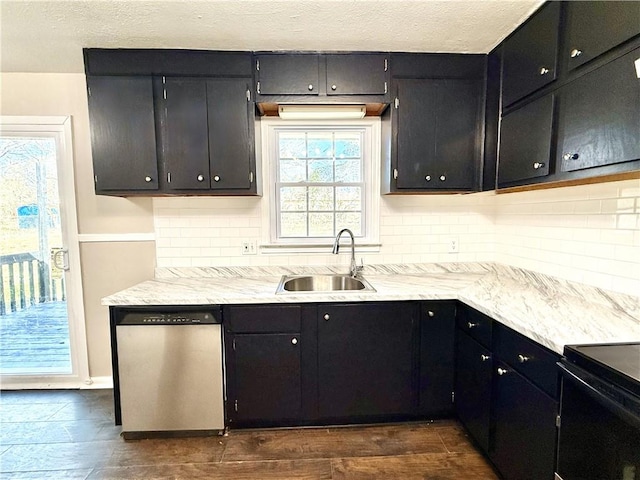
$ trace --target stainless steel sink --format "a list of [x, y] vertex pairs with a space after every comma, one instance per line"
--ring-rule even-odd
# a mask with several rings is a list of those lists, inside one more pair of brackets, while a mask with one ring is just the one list
[[319, 293], [353, 291], [366, 292], [375, 292], [375, 290], [367, 281], [362, 278], [355, 278], [348, 275], [333, 274], [331, 275], [319, 275], [295, 276], [283, 275], [276, 291], [277, 294], [283, 293], [296, 292]]

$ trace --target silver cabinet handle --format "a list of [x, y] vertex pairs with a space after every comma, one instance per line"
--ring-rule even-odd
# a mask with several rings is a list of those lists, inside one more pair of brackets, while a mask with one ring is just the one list
[[204, 180], [204, 176], [200, 174], [200, 175], [197, 176], [197, 181], [202, 182]]
[[467, 325], [469, 329], [477, 327], [480, 324], [476, 323], [468, 322]]
[[583, 53], [581, 50], [577, 49], [573, 49], [572, 51], [571, 49], [570, 56], [571, 58], [575, 58], [579, 56]]
[[546, 163], [536, 162], [533, 164], [533, 168], [537, 170], [538, 169], [542, 168], [546, 165], [544, 164]]
[[293, 337], [295, 338], [292, 338], [291, 342], [293, 345], [297, 345], [298, 341], [297, 338]]
[[331, 90], [335, 91], [337, 88], [337, 84], [336, 86], [335, 84], [331, 86]]
[[428, 316], [430, 317], [434, 317], [434, 315], [435, 315], [433, 311], [427, 311]]
[[579, 158], [579, 154], [577, 153], [566, 153], [563, 155], [563, 159], [566, 160], [576, 160]]
[[308, 90], [311, 91], [313, 90], [314, 86], [311, 84], [308, 85]]
[[428, 175], [426, 177], [425, 175], [425, 180], [427, 181], [431, 181], [431, 177], [432, 176]]
[[216, 175], [213, 178], [215, 182], [219, 182], [220, 180], [220, 176]]
[[541, 67], [540, 71], [540, 75], [545, 75], [549, 73], [549, 69], [545, 67]]
[[444, 175], [442, 175], [439, 177], [440, 181], [444, 181], [446, 180], [446, 176]]
[[145, 176], [145, 182], [147, 182], [147, 183], [152, 181], [152, 177], [148, 176]]
[[524, 363], [530, 360], [530, 357], [520, 354], [518, 356], [518, 360], [520, 363]]
[[330, 318], [330, 316], [327, 312], [323, 317], [325, 321], [328, 321]]
[[503, 375], [509, 372], [508, 371], [508, 370], [502, 368], [498, 368], [497, 371], [498, 375], [502, 376]]
[[490, 355], [481, 354], [480, 358], [482, 362], [486, 362], [487, 361], [491, 358]]

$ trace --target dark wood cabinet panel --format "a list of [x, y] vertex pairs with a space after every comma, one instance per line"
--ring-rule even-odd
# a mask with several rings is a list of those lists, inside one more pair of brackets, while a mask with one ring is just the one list
[[207, 114], [207, 99], [206, 84], [202, 79], [192, 78], [181, 78], [167, 77], [163, 83], [163, 91], [164, 109], [161, 114], [163, 118], [163, 127], [161, 133], [163, 147], [162, 156], [166, 185], [167, 190], [209, 189], [210, 185], [209, 168], [209, 156]]
[[207, 79], [207, 103], [209, 134], [209, 158], [212, 190], [243, 190], [247, 193], [256, 193], [254, 138], [254, 120], [253, 113], [254, 105], [250, 98], [250, 79], [221, 79]]
[[325, 92], [320, 92], [320, 88], [324, 89], [324, 85], [319, 86], [319, 68], [320, 56], [316, 54], [268, 54], [256, 56], [256, 79], [258, 83], [257, 94], [262, 95], [318, 95]]
[[567, 172], [640, 159], [640, 93], [636, 63], [640, 57], [640, 47], [627, 54], [573, 81], [562, 88], [559, 95], [558, 144], [556, 158], [562, 172]]
[[493, 366], [492, 353], [458, 328], [456, 343], [456, 360], [455, 403], [457, 415], [460, 420], [480, 447], [485, 453], [489, 452], [491, 403], [491, 383]]
[[557, 75], [557, 58], [560, 12], [561, 2], [548, 2], [528, 21], [503, 43], [503, 76], [502, 85], [503, 105], [508, 105], [555, 80]]
[[490, 457], [506, 480], [537, 480], [554, 478], [556, 445], [556, 418], [558, 410], [558, 403], [536, 387], [509, 366], [498, 362], [495, 370], [494, 415], [495, 422], [493, 444], [490, 451]]
[[388, 59], [386, 55], [380, 54], [329, 54], [324, 56], [326, 61], [326, 91], [327, 95], [383, 95], [387, 93]]
[[87, 82], [95, 188], [97, 193], [109, 193], [113, 191], [151, 191], [159, 189], [156, 150], [156, 140], [152, 77], [129, 77], [87, 76]]
[[419, 400], [418, 414], [428, 416], [445, 416], [453, 413], [453, 400], [455, 361], [455, 315], [456, 307], [455, 302], [423, 302], [421, 306], [420, 329], [419, 386], [418, 396]]
[[285, 423], [299, 418], [302, 406], [300, 336], [295, 334], [242, 334], [233, 336], [234, 387], [233, 410], [231, 416], [237, 422], [260, 422], [264, 423], [277, 422]]
[[554, 158], [552, 150], [552, 136], [555, 94], [550, 94], [502, 117], [499, 153], [498, 178], [498, 187], [509, 183], [548, 175], [550, 170], [550, 163]]
[[318, 307], [318, 383], [319, 417], [326, 420], [339, 419], [377, 418], [412, 415], [415, 410], [415, 389], [413, 383], [413, 344], [414, 332], [417, 322], [417, 304], [409, 302], [396, 303], [354, 304], [327, 304]]
[[478, 163], [478, 134], [480, 95], [478, 82], [473, 80], [451, 79], [396, 79], [397, 97], [396, 107], [397, 111], [394, 133], [396, 173], [395, 180], [396, 191], [406, 190], [471, 190], [475, 188]]
[[640, 34], [640, 1], [571, 1], [565, 3], [566, 10], [565, 14], [566, 36], [565, 46], [563, 50], [563, 60], [569, 69], [573, 69], [586, 63], [631, 38]]

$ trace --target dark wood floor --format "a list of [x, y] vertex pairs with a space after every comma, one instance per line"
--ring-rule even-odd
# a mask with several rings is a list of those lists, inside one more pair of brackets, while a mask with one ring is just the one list
[[4, 479], [128, 479], [223, 479], [227, 480], [296, 479], [381, 479], [402, 480], [425, 479], [496, 479], [494, 472], [483, 457], [475, 450], [458, 424], [453, 421], [397, 425], [268, 430], [236, 430], [223, 437], [164, 439], [125, 441], [119, 436], [120, 428], [113, 425], [112, 391], [108, 390], [1, 392], [0, 397], [0, 477]]

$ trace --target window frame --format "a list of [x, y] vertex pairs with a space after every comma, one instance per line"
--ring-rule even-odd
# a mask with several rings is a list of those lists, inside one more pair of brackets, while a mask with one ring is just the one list
[[284, 120], [277, 118], [262, 117], [259, 122], [262, 141], [261, 147], [263, 180], [263, 193], [264, 199], [262, 213], [262, 235], [261, 250], [266, 253], [270, 251], [283, 253], [298, 252], [318, 252], [327, 253], [327, 249], [333, 244], [333, 238], [317, 237], [278, 238], [278, 207], [277, 182], [278, 154], [277, 133], [284, 130], [310, 131], [315, 130], [337, 131], [344, 130], [357, 130], [362, 132], [363, 168], [363, 235], [357, 236], [356, 241], [359, 251], [379, 251], [379, 224], [381, 145], [381, 123], [379, 117], [367, 117], [361, 120]]

